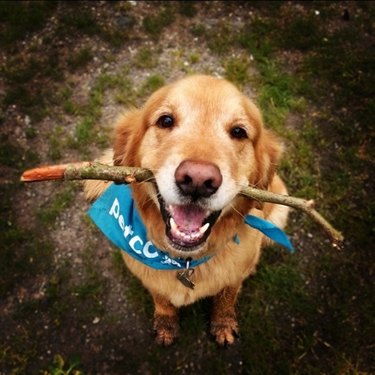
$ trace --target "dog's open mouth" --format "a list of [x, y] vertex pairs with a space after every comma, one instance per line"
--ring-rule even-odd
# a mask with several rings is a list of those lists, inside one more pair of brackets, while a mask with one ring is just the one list
[[214, 211], [214, 212], [204, 209], [199, 206], [194, 204], [180, 205], [167, 205], [160, 197], [159, 200], [162, 216], [166, 225], [166, 234], [170, 241], [173, 247], [179, 250], [186, 251], [192, 251], [194, 250], [207, 240], [212, 228], [220, 214], [221, 211]]

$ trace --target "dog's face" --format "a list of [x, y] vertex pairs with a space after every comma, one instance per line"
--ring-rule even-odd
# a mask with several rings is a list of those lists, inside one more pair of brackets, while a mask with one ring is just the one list
[[241, 188], [249, 184], [263, 188], [267, 188], [280, 152], [280, 146], [276, 141], [263, 127], [260, 113], [256, 107], [230, 83], [224, 80], [206, 76], [191, 76], [172, 85], [164, 87], [152, 95], [142, 110], [130, 113], [118, 127], [115, 135], [114, 158], [116, 165], [140, 166], [152, 170], [155, 176], [155, 184], [148, 183], [134, 186], [134, 196], [152, 241], [159, 247], [176, 256], [197, 258], [210, 251], [215, 251], [233, 236], [235, 228], [255, 202], [237, 196]]

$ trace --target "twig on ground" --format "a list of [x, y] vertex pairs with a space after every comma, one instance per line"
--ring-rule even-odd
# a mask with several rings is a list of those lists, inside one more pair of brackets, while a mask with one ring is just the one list
[[[128, 183], [148, 181], [153, 179], [153, 175], [151, 171], [147, 169], [134, 167], [123, 167], [111, 166], [95, 162], [81, 162], [67, 164], [41, 167], [25, 171], [21, 177], [21, 181], [26, 182], [30, 182], [52, 180], [82, 180], [89, 179], [113, 181], [119, 183]], [[261, 202], [268, 202], [292, 207], [301, 210], [307, 214], [325, 230], [331, 238], [333, 242], [333, 246], [339, 248], [344, 239], [343, 235], [338, 231], [321, 215], [314, 209], [314, 201], [274, 193], [254, 188], [249, 186], [241, 190], [240, 194]]]

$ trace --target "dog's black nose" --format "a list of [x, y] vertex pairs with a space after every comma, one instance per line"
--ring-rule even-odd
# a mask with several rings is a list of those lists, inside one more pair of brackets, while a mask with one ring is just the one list
[[208, 162], [191, 160], [182, 161], [175, 172], [175, 181], [182, 194], [186, 196], [190, 196], [195, 199], [202, 197], [208, 197], [215, 193], [222, 183], [222, 176], [218, 167], [214, 164]]

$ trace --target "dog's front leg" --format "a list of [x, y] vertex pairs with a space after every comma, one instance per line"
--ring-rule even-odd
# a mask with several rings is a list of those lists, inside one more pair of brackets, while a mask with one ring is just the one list
[[178, 335], [179, 328], [178, 315], [178, 311], [176, 307], [171, 304], [168, 300], [161, 296], [157, 294], [153, 294], [153, 298], [155, 307], [154, 318], [154, 325], [153, 327], [156, 333], [156, 342], [160, 345], [168, 346], [172, 344], [174, 340]]
[[215, 336], [216, 340], [219, 345], [233, 344], [236, 336], [238, 336], [238, 324], [236, 318], [235, 306], [238, 294], [240, 290], [241, 286], [237, 287], [226, 287], [213, 298], [213, 309], [211, 319], [211, 334]]

